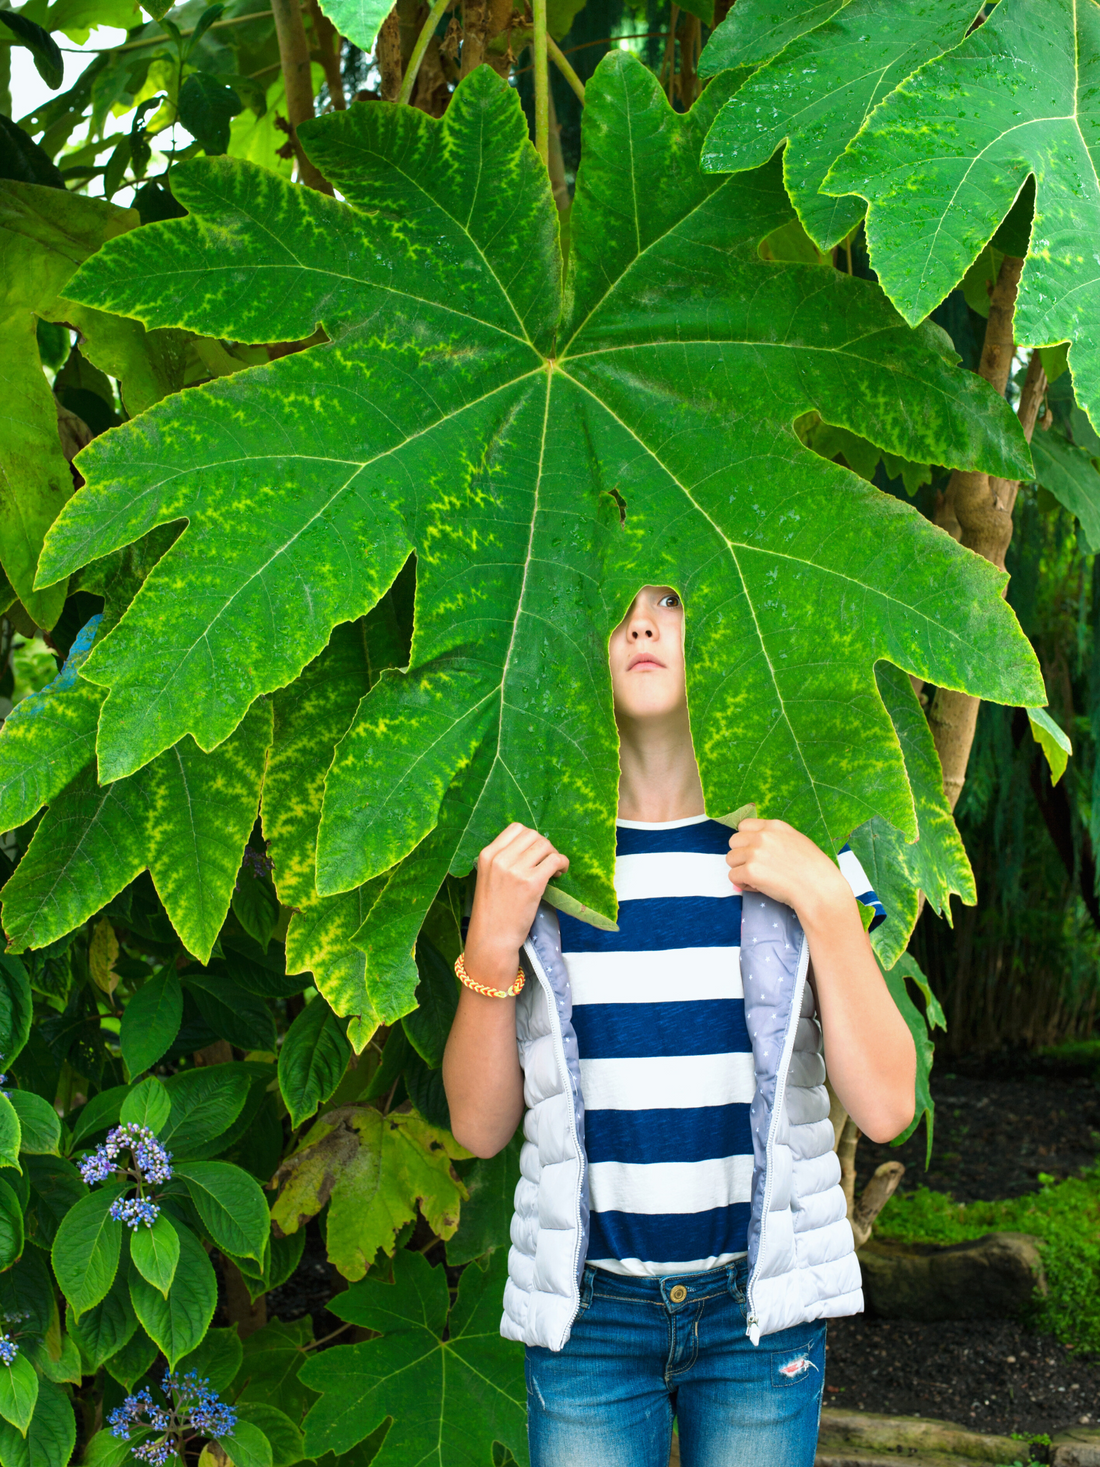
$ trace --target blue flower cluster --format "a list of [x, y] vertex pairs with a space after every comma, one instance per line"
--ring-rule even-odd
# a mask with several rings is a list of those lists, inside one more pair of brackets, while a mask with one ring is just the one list
[[209, 1380], [192, 1371], [182, 1376], [166, 1373], [161, 1387], [171, 1404], [167, 1407], [155, 1403], [147, 1387], [125, 1398], [122, 1404], [109, 1415], [108, 1424], [113, 1436], [128, 1441], [134, 1429], [151, 1430], [155, 1435], [131, 1448], [131, 1453], [152, 1467], [162, 1467], [172, 1459], [181, 1460], [184, 1455], [184, 1447], [195, 1436], [219, 1439], [232, 1433], [237, 1421], [237, 1413], [210, 1389]]
[[[163, 1183], [172, 1178], [171, 1154], [161, 1145], [148, 1127], [128, 1123], [112, 1129], [105, 1141], [80, 1163], [81, 1176], [88, 1185], [106, 1181], [119, 1172], [137, 1182], [141, 1195], [145, 1186]], [[135, 1230], [141, 1225], [152, 1226], [160, 1211], [157, 1203], [140, 1195], [136, 1197], [115, 1200], [110, 1209], [110, 1215]], [[131, 1165], [127, 1167], [119, 1157], [126, 1150], [130, 1151]]]
[[19, 1352], [19, 1345], [5, 1332], [0, 1332], [0, 1361], [6, 1366], [11, 1366]]
[[131, 1198], [120, 1198], [113, 1202], [109, 1210], [109, 1215], [114, 1219], [122, 1222], [135, 1231], [142, 1225], [151, 1227], [160, 1213], [160, 1208], [157, 1203], [137, 1197]]

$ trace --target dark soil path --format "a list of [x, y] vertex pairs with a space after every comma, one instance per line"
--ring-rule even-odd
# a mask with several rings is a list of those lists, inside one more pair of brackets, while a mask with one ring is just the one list
[[[1100, 1359], [1072, 1353], [1051, 1337], [1035, 1335], [1013, 1320], [923, 1324], [855, 1317], [830, 1324], [826, 1402], [850, 1409], [940, 1417], [989, 1433], [1052, 1434], [1074, 1424], [1100, 1425]], [[951, 1061], [932, 1080], [936, 1108], [934, 1152], [926, 1171], [924, 1130], [899, 1149], [861, 1141], [856, 1160], [859, 1189], [881, 1161], [899, 1158], [907, 1167], [902, 1190], [924, 1184], [966, 1202], [1018, 1196], [1038, 1189], [1040, 1173], [1062, 1179], [1100, 1162], [1100, 1088], [1090, 1074], [1070, 1074], [1025, 1055], [1007, 1055], [970, 1063]]]

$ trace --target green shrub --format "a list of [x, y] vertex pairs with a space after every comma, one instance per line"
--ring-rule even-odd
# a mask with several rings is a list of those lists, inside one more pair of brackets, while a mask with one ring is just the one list
[[1064, 1343], [1081, 1349], [1100, 1350], [1100, 1170], [1099, 1166], [1079, 1177], [1059, 1182], [1041, 1174], [1041, 1191], [1008, 1200], [958, 1203], [948, 1195], [925, 1187], [893, 1197], [876, 1225], [877, 1236], [901, 1243], [951, 1245], [998, 1231], [1025, 1232], [1041, 1239], [1048, 1293], [1037, 1301], [1028, 1319], [1036, 1328], [1049, 1331]]

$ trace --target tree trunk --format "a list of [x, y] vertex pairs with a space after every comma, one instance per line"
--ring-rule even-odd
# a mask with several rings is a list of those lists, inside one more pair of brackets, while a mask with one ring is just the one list
[[[937, 512], [937, 522], [969, 548], [1003, 570], [1012, 532], [1012, 515], [1019, 484], [976, 472], [955, 470]], [[964, 784], [980, 700], [972, 695], [938, 688], [929, 711], [929, 721], [943, 771], [944, 790], [952, 810], [956, 805]], [[992, 295], [979, 373], [999, 393], [1004, 395], [1013, 357], [1013, 314], [1023, 260], [1008, 255], [1003, 260]], [[1032, 355], [1017, 412], [1026, 438], [1030, 442], [1047, 383], [1037, 350]]]
[[316, 0], [307, 0], [310, 18], [317, 44], [317, 57], [324, 70], [332, 104], [335, 110], [346, 110], [347, 105], [340, 66], [339, 47], [339, 36], [331, 21], [322, 13]]
[[297, 138], [297, 126], [314, 115], [311, 65], [299, 0], [272, 0], [272, 9], [279, 47], [281, 66], [284, 80], [290, 136], [298, 162], [298, 177], [300, 182], [314, 189], [332, 195], [332, 187], [305, 154]]
[[852, 1227], [856, 1247], [860, 1249], [870, 1236], [875, 1220], [896, 1189], [905, 1171], [904, 1165], [897, 1161], [883, 1163], [877, 1169], [858, 1200], [855, 1196], [856, 1167], [855, 1160], [861, 1133], [834, 1092], [832, 1086], [827, 1082], [830, 1105], [830, 1120], [834, 1129], [834, 1144], [841, 1170], [841, 1185], [847, 1205], [847, 1215]]

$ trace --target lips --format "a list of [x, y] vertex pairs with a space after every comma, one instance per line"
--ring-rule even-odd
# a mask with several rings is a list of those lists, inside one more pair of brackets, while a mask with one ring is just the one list
[[627, 670], [629, 671], [641, 666], [649, 665], [664, 669], [666, 665], [650, 653], [643, 653], [631, 660], [628, 664]]

